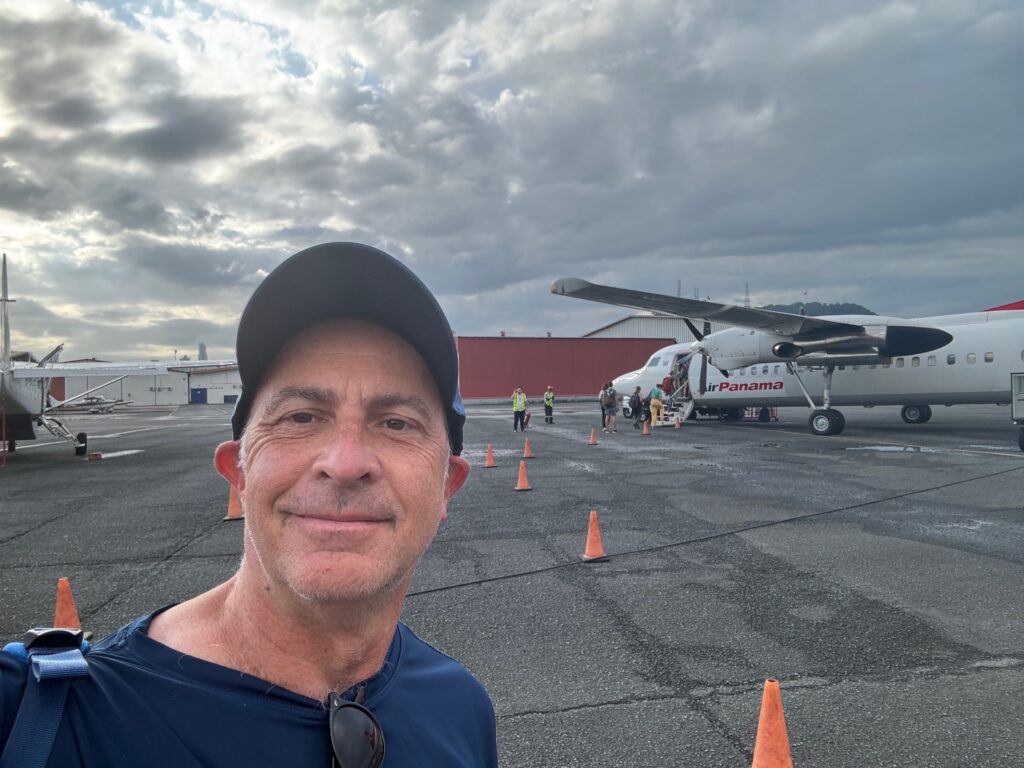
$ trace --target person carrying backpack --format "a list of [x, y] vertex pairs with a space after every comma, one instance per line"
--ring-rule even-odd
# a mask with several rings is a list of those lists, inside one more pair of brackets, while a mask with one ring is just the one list
[[330, 243], [306, 249], [284, 261], [259, 284], [240, 318], [236, 359], [243, 388], [231, 418], [232, 437], [216, 447], [213, 464], [238, 494], [244, 517], [243, 557], [232, 577], [194, 598], [156, 609], [86, 648], [80, 630], [37, 630], [0, 652], [0, 767], [9, 768], [205, 768], [212, 766], [359, 766], [401, 768], [497, 767], [495, 713], [485, 690], [464, 666], [430, 646], [399, 620], [414, 568], [447, 515], [450, 500], [469, 475], [469, 464], [462, 456], [465, 412], [458, 390], [458, 355], [452, 331], [434, 296], [405, 265], [382, 251], [356, 243]]
[[630, 397], [629, 404], [635, 430], [641, 430], [644, 419], [644, 405], [640, 386], [636, 386], [634, 391]]
[[604, 432], [617, 432], [617, 418], [618, 408], [617, 393], [610, 380], [606, 385], [603, 395], [603, 409], [605, 425]]

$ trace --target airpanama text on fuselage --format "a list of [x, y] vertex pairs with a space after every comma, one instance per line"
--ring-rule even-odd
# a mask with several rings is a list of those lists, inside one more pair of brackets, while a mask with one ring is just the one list
[[780, 380], [775, 381], [739, 382], [726, 381], [719, 383], [709, 383], [707, 386], [707, 392], [758, 391], [784, 390], [784, 382]]

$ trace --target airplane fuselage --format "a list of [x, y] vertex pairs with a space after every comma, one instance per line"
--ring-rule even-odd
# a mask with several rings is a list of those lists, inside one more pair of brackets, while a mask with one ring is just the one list
[[[831, 401], [832, 406], [998, 404], [1010, 403], [1010, 372], [1024, 370], [1024, 311], [998, 311], [898, 321], [943, 329], [954, 338], [949, 344], [927, 353], [893, 358], [889, 361], [837, 366], [832, 380]], [[707, 367], [705, 392], [701, 395], [699, 382], [702, 360], [694, 344], [677, 344], [657, 351], [645, 367], [614, 380], [619, 393], [628, 396], [638, 384], [645, 394], [671, 370], [674, 359], [692, 355], [688, 375], [690, 389], [698, 406], [711, 408], [780, 407], [809, 407], [795, 375], [788, 371], [785, 360], [771, 352], [778, 338], [765, 332], [734, 328], [706, 336], [705, 344], [714, 362], [729, 371], [728, 379], [713, 365]], [[823, 377], [797, 359], [801, 378], [811, 397], [820, 403], [824, 390]], [[867, 324], [886, 318], [828, 318]]]
[[35, 439], [35, 420], [40, 414], [42, 410], [43, 395], [42, 386], [44, 379], [16, 379], [11, 371], [1, 371], [0, 376], [0, 412], [6, 420], [5, 436], [9, 440], [26, 440]]

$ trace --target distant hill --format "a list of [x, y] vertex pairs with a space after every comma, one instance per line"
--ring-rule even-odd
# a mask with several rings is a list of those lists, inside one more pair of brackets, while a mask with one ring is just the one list
[[[806, 307], [806, 314], [810, 316], [835, 315], [872, 315], [876, 313], [856, 303], [831, 303], [807, 302], [802, 305]], [[776, 304], [763, 305], [764, 309], [795, 314], [800, 314], [801, 303], [796, 303], [782, 305]]]

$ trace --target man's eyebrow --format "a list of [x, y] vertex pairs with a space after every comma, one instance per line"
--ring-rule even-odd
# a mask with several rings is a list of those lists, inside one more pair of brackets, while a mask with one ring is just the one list
[[407, 407], [423, 415], [429, 415], [436, 412], [437, 406], [421, 396], [413, 394], [383, 394], [370, 397], [366, 403], [366, 407], [378, 410], [384, 410], [394, 407]]
[[282, 406], [285, 402], [296, 398], [323, 405], [336, 406], [338, 402], [337, 396], [331, 391], [309, 386], [287, 386], [273, 394], [267, 401], [262, 409], [264, 413], [272, 413]]

